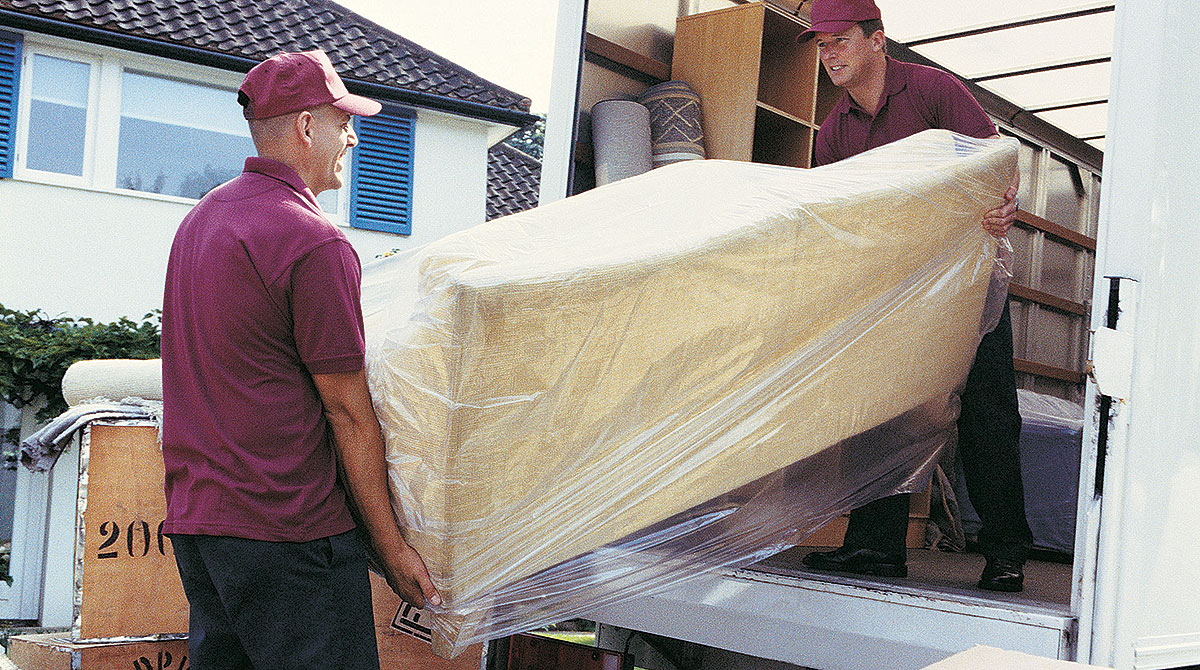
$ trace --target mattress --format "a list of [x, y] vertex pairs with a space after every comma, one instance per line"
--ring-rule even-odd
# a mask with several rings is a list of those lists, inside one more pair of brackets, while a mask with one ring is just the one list
[[[513, 630], [534, 622], [519, 613], [582, 592], [608, 598], [604, 583], [620, 581], [631, 595], [639, 583], [619, 561], [608, 566], [591, 559], [625, 539], [892, 422], [926, 414], [941, 432], [951, 428], [957, 409], [955, 398], [973, 359], [995, 260], [995, 241], [979, 227], [984, 212], [999, 205], [1016, 169], [1016, 141], [967, 139], [944, 131], [928, 131], [833, 165], [810, 170], [728, 161], [686, 161], [462, 231], [416, 250], [368, 265], [363, 271], [368, 375], [385, 438], [393, 505], [409, 540], [425, 560], [445, 603], [433, 612], [435, 651], [447, 655], [477, 639], [510, 631], [496, 625], [498, 611]], [[791, 487], [795, 496], [814, 486], [883, 495], [871, 482], [920, 468], [936, 446], [894, 462], [878, 453], [873, 476], [843, 465], [824, 469], [833, 475]], [[659, 573], [684, 578], [705, 566], [701, 551], [655, 559]], [[795, 526], [745, 540], [727, 536], [748, 557]], [[580, 557], [590, 557], [586, 574], [561, 570]]]

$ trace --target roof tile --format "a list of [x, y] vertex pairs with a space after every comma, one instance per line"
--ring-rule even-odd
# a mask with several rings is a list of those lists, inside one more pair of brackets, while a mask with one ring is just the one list
[[495, 84], [329, 0], [0, 0], [0, 9], [167, 43], [199, 48], [227, 55], [262, 60], [282, 51], [298, 51], [319, 47], [326, 51], [337, 69], [348, 79], [424, 92], [512, 111], [529, 112], [530, 100]]
[[520, 212], [537, 206], [539, 196], [541, 163], [535, 158], [501, 141], [489, 151], [488, 172], [488, 188], [486, 208], [488, 220]]

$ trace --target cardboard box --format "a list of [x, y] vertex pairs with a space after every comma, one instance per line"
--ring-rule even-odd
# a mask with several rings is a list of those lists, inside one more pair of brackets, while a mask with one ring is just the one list
[[76, 583], [80, 589], [77, 638], [132, 637], [188, 633], [188, 607], [168, 537], [162, 535], [162, 524], [165, 518], [164, 469], [156, 428], [151, 425], [116, 425], [97, 422], [88, 427], [90, 437], [86, 463], [87, 486], [86, 499], [81, 498], [82, 556], [77, 565]]
[[[118, 670], [189, 670], [191, 666], [188, 657], [186, 636], [177, 636], [164, 640], [127, 642], [71, 639], [65, 632], [15, 636], [10, 639], [9, 657], [20, 670]], [[421, 668], [425, 670], [478, 670], [483, 650], [482, 643], [472, 645], [454, 659], [448, 661], [433, 654], [431, 642], [413, 636], [394, 624], [404, 603], [378, 575], [370, 574], [376, 634], [381, 668]]]
[[391, 589], [382, 577], [373, 573], [370, 575], [376, 634], [381, 668], [420, 668], [424, 670], [479, 670], [483, 648], [483, 643], [471, 644], [465, 651], [453, 659], [447, 660], [435, 655], [430, 641], [418, 638], [402, 628], [399, 622], [401, 609], [405, 604]]
[[925, 670], [1083, 670], [1087, 668], [1102, 670], [1100, 666], [1096, 666], [1035, 656], [1029, 654], [983, 646], [977, 646], [925, 667]]
[[8, 658], [21, 670], [128, 670], [132, 667], [136, 670], [189, 670], [187, 637], [150, 641], [116, 642], [82, 642], [70, 640], [59, 633], [15, 636], [10, 639]]

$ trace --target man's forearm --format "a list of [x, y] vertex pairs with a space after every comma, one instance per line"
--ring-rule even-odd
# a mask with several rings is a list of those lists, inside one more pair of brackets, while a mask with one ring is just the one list
[[383, 435], [371, 401], [364, 371], [315, 375], [313, 379], [319, 391], [333, 435], [335, 449], [348, 497], [357, 510], [389, 584], [404, 600], [423, 606], [427, 600], [436, 605], [441, 603], [422, 559], [403, 537], [390, 505]]
[[369, 417], [359, 417], [346, 414], [328, 413], [338, 459], [343, 473], [346, 492], [359, 515], [377, 552], [381, 554], [398, 548], [403, 541], [390, 505], [384, 451], [384, 442], [376, 416], [372, 410]]

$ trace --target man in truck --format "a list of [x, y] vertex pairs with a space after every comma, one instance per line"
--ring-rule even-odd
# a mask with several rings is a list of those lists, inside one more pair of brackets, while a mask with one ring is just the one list
[[388, 582], [406, 600], [420, 606], [440, 603], [423, 561], [404, 540], [389, 503], [381, 430], [370, 398], [364, 370], [364, 330], [360, 304], [361, 263], [345, 235], [324, 216], [315, 196], [340, 187], [346, 152], [357, 143], [351, 115], [373, 115], [382, 109], [378, 102], [350, 94], [323, 51], [277, 55], [249, 70], [237, 94], [257, 150], [240, 176], [208, 193], [181, 222], [170, 253], [163, 308], [162, 353], [164, 400], [163, 451], [167, 513], [164, 530], [169, 533], [190, 608], [190, 656], [196, 670], [267, 668], [379, 668], [365, 552], [351, 506]]
[[[937, 69], [896, 61], [887, 55], [881, 12], [873, 0], [815, 0], [811, 10], [812, 25], [799, 39], [816, 39], [821, 62], [832, 82], [846, 92], [822, 124], [816, 138], [815, 165], [828, 164], [930, 128], [944, 129], [978, 138], [998, 137], [995, 126], [968, 90], [954, 76]], [[962, 409], [958, 424], [960, 454], [970, 498], [982, 522], [978, 540], [987, 562], [977, 586], [983, 589], [1014, 592], [1023, 590], [1023, 566], [1033, 540], [1026, 519], [1018, 447], [1021, 423], [1017, 402], [1010, 314], [1007, 302], [997, 327], [982, 338], [962, 396]], [[813, 569], [895, 577], [907, 577], [905, 542], [910, 496], [895, 494], [853, 510], [842, 546], [834, 551], [810, 552], [802, 561]], [[981, 225], [996, 238], [1004, 238], [1016, 217], [1016, 182], [1006, 192], [1004, 205], [986, 213]]]

